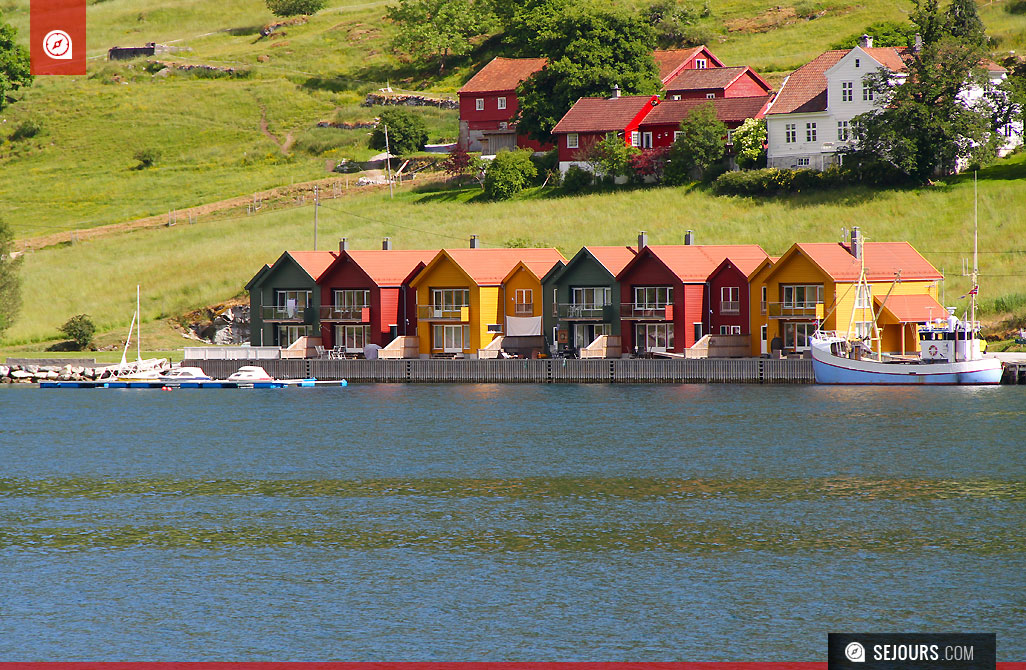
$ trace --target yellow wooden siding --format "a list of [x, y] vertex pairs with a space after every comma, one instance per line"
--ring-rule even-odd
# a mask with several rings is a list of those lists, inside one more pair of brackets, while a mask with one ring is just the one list
[[[475, 329], [474, 323], [476, 316], [475, 302], [477, 287], [455, 263], [446, 256], [442, 256], [437, 263], [426, 269], [417, 279], [417, 295], [418, 313], [421, 306], [431, 305], [431, 289], [469, 289], [471, 306], [469, 318], [471, 341], [474, 337]], [[434, 322], [429, 321], [418, 318], [418, 324], [417, 329], [421, 354], [432, 354], [432, 329]], [[453, 320], [444, 323], [455, 324]], [[465, 352], [472, 351], [466, 347]]]
[[479, 349], [483, 348], [495, 338], [499, 333], [488, 333], [489, 324], [503, 324], [501, 304], [501, 297], [502, 291], [500, 286], [484, 286], [471, 293], [472, 309], [471, 332], [471, 347], [469, 351], [476, 354]]
[[[504, 311], [507, 316], [515, 317], [542, 316], [542, 288], [540, 282], [531, 271], [521, 266], [504, 285], [505, 293], [504, 301], [506, 306]], [[516, 290], [531, 290], [531, 302], [533, 306], [531, 313], [519, 313], [515, 312], [516, 304]]]

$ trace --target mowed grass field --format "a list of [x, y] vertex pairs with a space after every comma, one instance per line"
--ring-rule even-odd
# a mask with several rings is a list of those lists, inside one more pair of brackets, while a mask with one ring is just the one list
[[[486, 247], [519, 244], [558, 247], [568, 259], [583, 245], [634, 245], [639, 230], [647, 230], [651, 244], [681, 244], [685, 230], [695, 230], [698, 243], [759, 243], [771, 254], [781, 254], [794, 241], [839, 241], [842, 229], [858, 225], [870, 241], [908, 240], [946, 273], [945, 304], [960, 304], [968, 284], [960, 271], [972, 248], [973, 189], [970, 177], [926, 189], [871, 192], [863, 189], [759, 200], [713, 196], [702, 190], [670, 187], [562, 198], [535, 188], [509, 203], [467, 202], [477, 196], [474, 188], [428, 193], [404, 186], [391, 200], [384, 190], [324, 202], [319, 213], [319, 248], [336, 249], [338, 237], [349, 237], [351, 248], [380, 248], [381, 237], [390, 236], [396, 248], [465, 247], [471, 234], [479, 235]], [[271, 263], [286, 249], [310, 249], [313, 245], [313, 209], [310, 205], [216, 222], [152, 229], [41, 250], [24, 256], [25, 304], [20, 320], [7, 334], [6, 347], [45, 341], [56, 337], [56, 327], [73, 314], [89, 312], [102, 330], [127, 329], [134, 309], [135, 284], [142, 285], [143, 323], [147, 324], [236, 296], [264, 263]], [[994, 298], [1002, 295], [1008, 304], [1026, 305], [1026, 242], [1024, 235], [1026, 153], [980, 172], [979, 195], [982, 297], [995, 317]]]

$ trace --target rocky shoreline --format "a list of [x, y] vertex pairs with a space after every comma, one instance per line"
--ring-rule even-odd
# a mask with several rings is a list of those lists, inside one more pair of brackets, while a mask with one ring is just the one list
[[108, 366], [87, 367], [80, 365], [67, 364], [62, 366], [58, 365], [51, 365], [17, 364], [15, 365], [0, 365], [0, 384], [28, 384], [39, 383], [43, 381], [93, 381], [111, 375]]

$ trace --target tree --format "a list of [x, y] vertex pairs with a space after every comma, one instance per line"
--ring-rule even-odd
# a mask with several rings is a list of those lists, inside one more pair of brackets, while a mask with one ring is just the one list
[[496, 200], [508, 199], [526, 187], [537, 175], [537, 171], [531, 159], [532, 152], [528, 150], [500, 151], [492, 161], [486, 171], [483, 185], [485, 194], [490, 198]]
[[472, 38], [488, 32], [494, 25], [494, 15], [487, 0], [399, 0], [399, 4], [387, 7], [386, 12], [389, 19], [397, 25], [398, 30], [391, 43], [392, 49], [397, 52], [409, 55], [413, 60], [425, 63], [438, 59], [439, 72], [444, 70], [448, 57], [469, 54], [473, 47]]
[[13, 258], [13, 235], [5, 222], [0, 218], [0, 337], [11, 326], [16, 318], [21, 306], [20, 280], [18, 273], [22, 258]]
[[860, 37], [865, 34], [873, 38], [873, 47], [905, 47], [913, 44], [916, 31], [916, 27], [908, 22], [898, 22], [886, 21], [872, 24], [868, 26], [861, 32], [834, 44], [831, 49], [850, 49], [856, 46]]
[[485, 167], [482, 160], [472, 155], [461, 147], [456, 147], [441, 164], [442, 169], [450, 179], [458, 179], [468, 174], [483, 174]]
[[641, 152], [636, 148], [628, 146], [623, 138], [611, 132], [604, 138], [588, 147], [585, 153], [585, 160], [592, 165], [594, 173], [614, 178], [631, 175], [632, 160]]
[[699, 106], [686, 115], [680, 124], [681, 135], [674, 141], [669, 153], [667, 165], [664, 172], [666, 184], [679, 185], [689, 182], [692, 173], [696, 172], [701, 176], [713, 163], [722, 158], [725, 152], [725, 138], [727, 131], [725, 124], [717, 119], [714, 105], [710, 103]]
[[625, 94], [643, 94], [656, 92], [660, 86], [651, 47], [654, 38], [652, 28], [636, 16], [622, 9], [581, 5], [567, 7], [559, 18], [545, 26], [541, 26], [527, 43], [534, 54], [546, 56], [550, 61], [546, 67], [522, 83], [518, 91], [519, 104], [518, 131], [542, 142], [551, 142], [550, 131], [580, 97], [609, 96], [616, 85]]
[[383, 110], [380, 115], [380, 121], [371, 135], [370, 142], [370, 147], [382, 151], [386, 149], [385, 127], [388, 129], [388, 147], [392, 155], [406, 155], [422, 149], [427, 142], [428, 136], [424, 122], [421, 118], [408, 110], [396, 107]]
[[285, 17], [299, 15], [308, 15], [313, 14], [323, 9], [326, 4], [326, 0], [266, 0], [266, 4], [269, 10], [275, 15], [281, 17]]
[[696, 26], [701, 19], [710, 17], [712, 13], [707, 0], [701, 6], [688, 4], [679, 0], [654, 0], [644, 11], [644, 18], [654, 30], [658, 47], [666, 49], [684, 46], [696, 46], [707, 41], [708, 35]]
[[0, 12], [0, 110], [4, 109], [9, 100], [9, 95], [23, 86], [30, 86], [34, 78], [31, 74], [29, 52], [22, 46], [16, 42], [17, 31], [10, 25], [4, 22]]
[[745, 120], [733, 133], [733, 143], [738, 166], [745, 169], [760, 166], [765, 162], [767, 134], [765, 120], [750, 119]]
[[882, 70], [866, 77], [865, 82], [875, 93], [878, 109], [855, 118], [853, 126], [854, 142], [844, 163], [862, 175], [878, 175], [894, 172], [908, 180], [924, 184], [936, 170], [946, 175], [956, 168], [959, 160], [984, 161], [993, 156], [997, 140], [993, 109], [988, 98], [969, 106], [961, 94], [985, 75], [980, 68], [983, 41], [965, 37], [973, 31], [970, 25], [954, 26], [941, 15], [937, 0], [916, 0], [912, 18], [922, 38], [922, 47], [913, 51], [899, 80], [893, 72]]
[[957, 40], [968, 42], [977, 46], [984, 46], [988, 41], [982, 21], [979, 17], [975, 0], [952, 0], [946, 12], [946, 21], [950, 35]]
[[59, 329], [62, 334], [70, 340], [75, 343], [79, 350], [87, 348], [92, 342], [93, 337], [95, 333], [95, 326], [90, 317], [85, 314], [79, 314], [68, 319]]

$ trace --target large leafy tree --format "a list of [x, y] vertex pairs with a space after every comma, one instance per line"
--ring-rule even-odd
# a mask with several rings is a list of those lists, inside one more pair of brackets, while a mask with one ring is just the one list
[[556, 20], [545, 26], [539, 26], [532, 38], [522, 45], [528, 53], [548, 57], [548, 65], [522, 84], [518, 92], [520, 104], [518, 130], [540, 141], [551, 141], [550, 130], [580, 97], [608, 96], [616, 85], [623, 94], [655, 93], [660, 86], [652, 53], [653, 32], [651, 27], [633, 13], [622, 9], [584, 5], [576, 6], [568, 5]]
[[266, 5], [271, 12], [277, 16], [285, 17], [289, 16], [314, 14], [324, 8], [327, 0], [266, 0]]
[[927, 181], [936, 170], [946, 174], [954, 170], [959, 160], [982, 161], [993, 155], [996, 138], [995, 114], [990, 99], [968, 105], [963, 92], [973, 84], [982, 83], [985, 76], [980, 67], [985, 39], [981, 23], [975, 28], [969, 23], [955, 22], [953, 16], [964, 16], [964, 12], [941, 14], [937, 0], [917, 0], [911, 17], [922, 38], [922, 46], [914, 50], [906, 65], [906, 71], [899, 76], [884, 70], [867, 77], [867, 82], [876, 92], [879, 109], [855, 118], [853, 156], [848, 163], [867, 174], [893, 172], [920, 183]]
[[697, 172], [700, 177], [708, 167], [722, 158], [725, 152], [725, 138], [727, 131], [725, 124], [717, 118], [713, 104], [704, 104], [690, 112], [680, 123], [680, 134], [671, 147], [663, 178], [669, 185], [679, 185], [690, 181], [690, 176]]
[[21, 258], [13, 258], [13, 235], [5, 222], [0, 219], [0, 337], [12, 325], [20, 309], [21, 304], [20, 283], [18, 272], [21, 262]]
[[[374, 149], [383, 150], [387, 147], [392, 155], [401, 156], [421, 150], [428, 140], [428, 136], [425, 125], [421, 117], [406, 109], [398, 107], [384, 109], [380, 114], [380, 120], [370, 137], [370, 147]], [[386, 141], [386, 127], [388, 136]]]
[[710, 17], [712, 13], [708, 1], [703, 4], [692, 4], [678, 0], [654, 0], [643, 12], [646, 20], [654, 29], [656, 36], [656, 44], [661, 48], [665, 49], [688, 45], [696, 46], [704, 41], [705, 33], [696, 27], [700, 20]]
[[10, 25], [3, 21], [2, 12], [0, 12], [0, 111], [4, 108], [9, 100], [8, 95], [24, 86], [30, 85], [33, 80], [30, 68], [30, 57], [28, 51], [22, 46], [16, 42], [17, 31]]
[[489, 31], [494, 25], [494, 15], [491, 10], [492, 5], [486, 0], [399, 0], [398, 4], [387, 7], [387, 16], [398, 28], [391, 45], [394, 51], [408, 55], [414, 60], [423, 64], [438, 61], [439, 71], [443, 71], [449, 57], [469, 54], [473, 47], [472, 39]]

